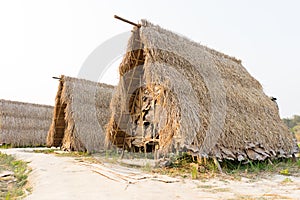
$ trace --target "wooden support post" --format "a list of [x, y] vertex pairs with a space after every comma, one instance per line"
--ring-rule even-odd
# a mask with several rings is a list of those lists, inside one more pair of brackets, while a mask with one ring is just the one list
[[157, 144], [155, 144], [154, 149], [155, 147], [154, 154], [154, 159], [157, 160], [159, 159], [159, 145]]
[[201, 156], [197, 155], [197, 160], [198, 164], [202, 165], [202, 160]]
[[292, 160], [293, 162], [297, 162], [297, 158], [295, 154], [292, 155]]
[[271, 165], [273, 165], [273, 163], [269, 157], [268, 159], [268, 163]]
[[203, 157], [204, 165], [205, 167], [207, 164], [207, 158], [205, 157]]
[[125, 151], [125, 142], [126, 138], [126, 134], [124, 131], [124, 135], [123, 142], [122, 151], [120, 159], [123, 159]]
[[213, 157], [214, 164], [216, 165], [220, 173], [223, 174], [222, 169], [217, 159], [215, 158], [217, 157]]

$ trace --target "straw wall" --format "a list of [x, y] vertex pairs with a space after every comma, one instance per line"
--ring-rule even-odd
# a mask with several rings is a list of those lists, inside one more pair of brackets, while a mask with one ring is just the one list
[[45, 145], [47, 133], [49, 129], [51, 122], [53, 110], [52, 106], [41, 105], [35, 104], [4, 100], [0, 100], [0, 144], [10, 144], [15, 147], [26, 146], [38, 146]]

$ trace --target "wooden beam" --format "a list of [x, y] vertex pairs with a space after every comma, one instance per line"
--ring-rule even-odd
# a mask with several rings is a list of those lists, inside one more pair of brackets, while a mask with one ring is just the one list
[[116, 15], [114, 15], [114, 19], [115, 18], [122, 21], [130, 24], [139, 28], [141, 27], [141, 24], [137, 24], [128, 20], [125, 19]]

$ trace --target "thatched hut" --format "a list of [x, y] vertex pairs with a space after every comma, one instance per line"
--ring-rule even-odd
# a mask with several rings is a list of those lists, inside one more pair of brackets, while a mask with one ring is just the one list
[[104, 148], [105, 134], [105, 128], [110, 116], [110, 111], [109, 106], [114, 88], [113, 86], [101, 83], [93, 82], [92, 81], [65, 76], [61, 76], [59, 83], [58, 91], [56, 96], [55, 105], [52, 122], [47, 138], [47, 145], [49, 146], [62, 147], [62, 149], [73, 151], [81, 151], [96, 152]]
[[14, 147], [35, 146], [40, 146], [45, 145], [46, 137], [51, 123], [53, 108], [52, 106], [42, 105], [27, 103], [6, 100], [0, 99], [0, 144], [9, 144]]
[[107, 142], [123, 149], [152, 151], [156, 149], [163, 150], [167, 152], [176, 150], [185, 150], [195, 155], [209, 157], [215, 157], [221, 160], [225, 159], [238, 160], [263, 160], [267, 158], [289, 157], [295, 154], [298, 150], [294, 137], [280, 118], [277, 106], [269, 97], [264, 94], [261, 84], [248, 73], [239, 60], [201, 45], [146, 21], [142, 19], [140, 28], [135, 27], [128, 44], [127, 52], [119, 66], [120, 80], [111, 103], [112, 115], [108, 127], [106, 136]]

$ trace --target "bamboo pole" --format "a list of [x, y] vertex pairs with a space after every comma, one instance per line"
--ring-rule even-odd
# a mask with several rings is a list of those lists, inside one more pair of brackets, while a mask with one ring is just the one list
[[114, 19], [115, 18], [122, 21], [130, 24], [139, 28], [141, 27], [141, 24], [137, 24], [128, 20], [123, 18], [116, 15], [114, 15]]

